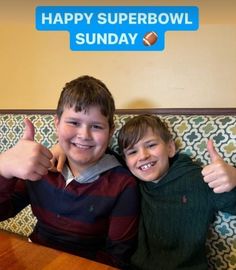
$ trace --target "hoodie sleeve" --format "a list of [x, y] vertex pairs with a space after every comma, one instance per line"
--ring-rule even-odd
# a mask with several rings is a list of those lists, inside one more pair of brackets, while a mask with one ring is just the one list
[[229, 192], [219, 193], [214, 193], [212, 190], [214, 202], [216, 209], [216, 211], [220, 211], [229, 213], [235, 215], [236, 215], [236, 188], [233, 189], [233, 190]]

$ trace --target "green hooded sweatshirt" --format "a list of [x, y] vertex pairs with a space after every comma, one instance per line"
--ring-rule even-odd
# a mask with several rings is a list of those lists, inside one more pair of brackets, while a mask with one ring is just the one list
[[181, 154], [177, 154], [170, 162], [170, 167], [166, 175], [157, 183], [140, 181], [141, 199], [141, 215], [139, 227], [139, 232], [138, 247], [132, 258], [132, 264], [134, 269], [150, 270], [173, 270], [177, 269], [186, 270], [207, 270], [207, 263], [205, 245], [208, 231], [210, 224], [214, 221], [217, 211], [222, 211], [236, 214], [236, 189], [229, 192], [218, 194], [214, 193], [203, 180], [201, 172], [201, 166], [193, 162], [187, 155]]

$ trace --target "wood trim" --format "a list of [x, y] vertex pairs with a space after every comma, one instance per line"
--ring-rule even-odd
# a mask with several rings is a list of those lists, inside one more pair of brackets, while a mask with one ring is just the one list
[[[141, 114], [148, 113], [162, 115], [236, 115], [236, 108], [143, 108], [141, 109], [118, 109], [116, 110], [116, 114], [124, 115], [125, 114]], [[18, 109], [2, 109], [1, 111], [0, 109], [0, 114], [27, 114], [25, 115], [34, 114], [40, 114], [44, 115], [49, 114], [55, 114], [57, 110], [45, 109], [22, 109], [24, 110]]]
[[56, 112], [56, 110], [46, 109], [2, 109], [1, 111], [0, 109], [0, 114], [24, 114], [28, 115], [33, 114], [40, 114], [44, 115], [49, 114], [55, 114]]
[[119, 114], [131, 114], [150, 113], [164, 115], [214, 115], [236, 115], [236, 108], [149, 108], [145, 109], [118, 109], [115, 111]]

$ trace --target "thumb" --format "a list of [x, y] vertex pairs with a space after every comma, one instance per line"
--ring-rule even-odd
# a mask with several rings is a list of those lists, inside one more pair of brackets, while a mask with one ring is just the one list
[[207, 149], [210, 156], [211, 162], [213, 163], [218, 160], [222, 158], [220, 157], [219, 153], [216, 150], [215, 148], [212, 140], [208, 140], [207, 145]]
[[22, 139], [29, 140], [33, 141], [34, 139], [35, 132], [33, 123], [27, 118], [25, 118], [24, 121], [25, 127]]

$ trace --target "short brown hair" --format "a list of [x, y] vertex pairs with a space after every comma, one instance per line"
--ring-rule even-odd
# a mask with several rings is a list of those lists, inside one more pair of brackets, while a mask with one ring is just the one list
[[112, 95], [106, 86], [103, 82], [93, 77], [86, 75], [77, 78], [65, 84], [60, 96], [57, 107], [56, 113], [58, 118], [60, 119], [65, 107], [70, 108], [74, 107], [76, 112], [86, 110], [91, 106], [96, 106], [100, 107], [101, 114], [108, 118], [108, 121], [110, 128], [114, 128], [114, 122], [115, 104]]
[[172, 135], [168, 128], [168, 127], [165, 122], [164, 122], [157, 116], [149, 114], [142, 114], [144, 115], [139, 115], [134, 117], [125, 123], [125, 124], [121, 129], [119, 133], [118, 138], [119, 149], [122, 155], [124, 154], [124, 150], [128, 148], [133, 147], [140, 139], [144, 137], [146, 133], [148, 128], [151, 128], [153, 132], [158, 134], [164, 142], [168, 142], [172, 139]]

